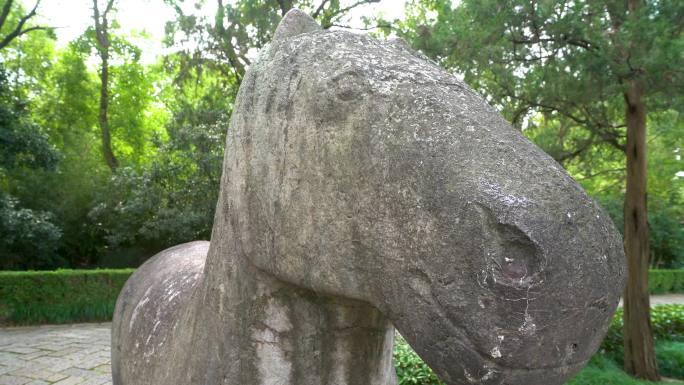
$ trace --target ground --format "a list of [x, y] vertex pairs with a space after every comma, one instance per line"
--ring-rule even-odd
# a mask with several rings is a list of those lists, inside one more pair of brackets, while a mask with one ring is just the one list
[[111, 385], [110, 352], [110, 323], [104, 324], [79, 324], [55, 326], [4, 328], [0, 329], [0, 385], [43, 385], [47, 384], [64, 385]]
[[[110, 323], [95, 324], [52, 325], [35, 327], [16, 327], [0, 328], [0, 385], [44, 385], [48, 384], [63, 385], [111, 385], [110, 350]], [[669, 294], [651, 297], [651, 304], [677, 303], [684, 304], [684, 294]]]

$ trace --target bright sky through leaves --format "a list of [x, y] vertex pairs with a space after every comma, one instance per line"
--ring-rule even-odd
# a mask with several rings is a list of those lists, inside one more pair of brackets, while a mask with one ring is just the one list
[[[126, 35], [133, 35], [129, 40], [141, 48], [143, 52], [142, 62], [147, 63], [154, 62], [156, 56], [163, 54], [162, 40], [164, 35], [164, 24], [175, 17], [173, 9], [161, 0], [117, 0], [116, 5], [117, 12], [115, 18], [121, 26], [121, 31]], [[47, 25], [57, 27], [56, 32], [59, 46], [64, 46], [84, 32], [92, 23], [92, 0], [43, 0], [39, 8], [40, 22]], [[357, 28], [364, 27], [360, 17], [381, 13], [389, 19], [402, 18], [405, 0], [383, 0], [379, 3], [357, 8], [352, 11], [352, 26]], [[187, 2], [184, 11], [208, 15], [213, 15], [216, 8], [216, 1], [206, 1], [204, 7], [198, 11], [194, 11], [192, 2]], [[31, 0], [22, 0], [25, 7], [30, 7], [35, 3]], [[148, 35], [148, 39], [136, 36], [143, 32]]]

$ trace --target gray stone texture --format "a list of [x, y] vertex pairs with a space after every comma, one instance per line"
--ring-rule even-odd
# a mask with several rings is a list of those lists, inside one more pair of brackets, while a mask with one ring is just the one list
[[459, 80], [398, 41], [384, 42], [348, 32], [320, 30], [303, 12], [291, 11], [281, 23], [272, 42], [249, 69], [239, 91], [229, 129], [221, 185], [211, 243], [190, 243], [159, 253], [133, 275], [120, 296], [113, 325], [112, 367], [115, 385], [161, 384], [252, 385], [358, 385], [397, 384], [390, 364], [394, 326], [446, 384], [558, 385], [579, 370], [597, 349], [617, 305], [625, 276], [622, 242], [610, 219], [557, 163], [508, 124], [488, 103]]

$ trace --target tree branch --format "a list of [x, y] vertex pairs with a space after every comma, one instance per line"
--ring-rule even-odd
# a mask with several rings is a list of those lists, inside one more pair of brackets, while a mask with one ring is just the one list
[[360, 0], [355, 3], [354, 3], [347, 7], [338, 9], [336, 12], [331, 15], [331, 19], [336, 16], [346, 13], [348, 11], [361, 5], [374, 3], [378, 3], [381, 1], [379, 0]]
[[6, 1], [3, 7], [2, 12], [0, 15], [0, 28], [2, 28], [10, 12], [12, 4], [13, 4], [13, 0], [6, 0]]
[[107, 35], [108, 21], [107, 17], [109, 12], [113, 9], [114, 0], [108, 0], [104, 13], [100, 13], [98, 4], [98, 0], [93, 0], [93, 10], [94, 14], [95, 26], [96, 38], [99, 44], [100, 48], [105, 50], [109, 48], [109, 39]]
[[291, 6], [289, 7], [286, 5], [284, 0], [277, 0], [277, 2], [279, 6], [281, 12], [281, 16], [284, 17], [287, 12], [291, 9]]
[[345, 25], [337, 24], [332, 23], [334, 24], [330, 24], [330, 27], [334, 27], [348, 29], [362, 31], [367, 31], [376, 29], [381, 28], [386, 28], [391, 30], [400, 31], [402, 30], [398, 29], [391, 24], [382, 25], [380, 24], [374, 26], [366, 27], [353, 27]]
[[312, 18], [316, 19], [321, 13], [323, 10], [325, 6], [329, 1], [330, 0], [322, 0], [320, 4], [315, 11], [311, 14]]
[[[24, 26], [27, 21], [36, 15], [36, 11], [39, 5], [41, 0], [37, 0], [34, 6], [29, 13], [21, 17], [16, 27], [7, 35], [0, 41], [0, 49], [5, 47], [12, 42], [11, 41], [20, 36], [26, 33], [34, 30], [43, 29], [47, 29], [47, 27], [34, 27], [23, 29]], [[0, 26], [6, 21], [7, 15], [9, 11], [8, 3], [11, 7], [12, 1], [8, 0], [3, 9], [2, 13], [0, 16], [1, 21]]]
[[563, 45], [565, 44], [582, 48], [589, 51], [596, 51], [599, 49], [596, 45], [585, 39], [579, 38], [573, 38], [565, 35], [561, 35], [560, 39], [556, 38], [543, 38], [539, 37], [529, 38], [511, 38], [508, 40], [514, 44], [530, 45], [544, 43], [553, 43]]
[[623, 172], [625, 171], [625, 167], [621, 167], [621, 168], [608, 169], [604, 170], [591, 174], [588, 175], [581, 178], [577, 178], [576, 180], [585, 180], [593, 178], [597, 176], [603, 175], [606, 174], [619, 172]]
[[586, 120], [559, 106], [529, 99], [518, 95], [503, 84], [495, 80], [496, 84], [502, 89], [504, 95], [523, 103], [530, 108], [537, 108], [547, 112], [556, 112], [597, 135], [604, 141], [610, 144], [621, 151], [625, 151], [625, 146], [619, 142], [619, 136], [614, 130], [621, 127], [620, 125], [612, 125], [606, 122], [599, 122], [590, 120], [591, 113], [582, 106], [578, 106], [571, 104], [571, 108], [579, 109], [582, 114], [587, 117]]

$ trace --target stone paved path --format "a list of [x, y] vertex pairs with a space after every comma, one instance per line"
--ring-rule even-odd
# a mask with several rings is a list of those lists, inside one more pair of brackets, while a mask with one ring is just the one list
[[110, 352], [110, 323], [103, 324], [80, 324], [53, 326], [0, 328], [0, 385], [44, 385], [48, 384], [63, 385], [111, 385]]
[[[650, 300], [650, 305], [653, 306], [663, 304], [684, 304], [684, 294], [677, 293], [675, 294], [667, 294], [651, 295]], [[621, 298], [619, 306], [622, 306], [622, 300]]]
[[[0, 328], [0, 385], [111, 385], [110, 350], [110, 323], [94, 324], [53, 325], [34, 327], [20, 327]], [[650, 297], [652, 305], [664, 303], [677, 303], [684, 304], [684, 294], [669, 294]]]
[[655, 295], [651, 296], [650, 303], [651, 301], [651, 306], [661, 304], [684, 304], [684, 294], [663, 294], [661, 295]]

